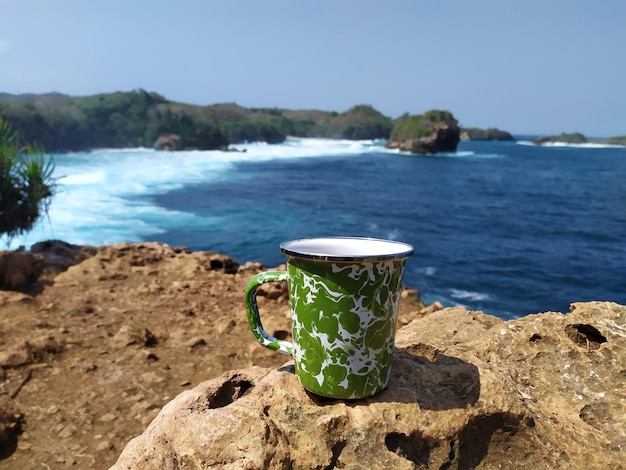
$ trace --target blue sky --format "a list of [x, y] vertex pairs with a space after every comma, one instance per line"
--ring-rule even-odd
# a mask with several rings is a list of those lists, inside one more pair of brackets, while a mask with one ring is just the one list
[[231, 101], [247, 107], [310, 108], [342, 112], [357, 104], [370, 104], [389, 117], [436, 108], [450, 110], [463, 126], [498, 127], [516, 134], [549, 134], [578, 131], [590, 136], [626, 136], [626, 0], [545, 0], [541, 1], [475, 0], [317, 0], [313, 1], [277, 0], [0, 0], [0, 92], [37, 93], [55, 91], [75, 96], [140, 88], [157, 92], [171, 100], [203, 105]]

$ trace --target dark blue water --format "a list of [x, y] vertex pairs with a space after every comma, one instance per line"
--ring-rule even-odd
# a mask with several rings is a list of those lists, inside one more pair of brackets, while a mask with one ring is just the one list
[[240, 262], [256, 260], [271, 268], [285, 261], [277, 246], [283, 240], [310, 236], [341, 235], [392, 238], [415, 245], [415, 255], [407, 263], [405, 284], [420, 290], [425, 301], [439, 300], [446, 306], [459, 304], [504, 318], [512, 318], [531, 313], [553, 310], [567, 312], [572, 301], [609, 300], [626, 304], [626, 148], [539, 147], [512, 143], [462, 142], [455, 156], [411, 156], [381, 152], [350, 156], [240, 163], [224, 181], [190, 186], [153, 198], [152, 202], [170, 209], [181, 210], [215, 218], [218, 225], [191, 230], [183, 226], [149, 239], [228, 254]]

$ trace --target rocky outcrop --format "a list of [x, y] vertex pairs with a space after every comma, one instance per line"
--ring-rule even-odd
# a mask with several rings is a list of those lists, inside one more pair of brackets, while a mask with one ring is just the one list
[[179, 150], [183, 150], [184, 148], [183, 140], [181, 136], [177, 134], [165, 134], [167, 135], [162, 135], [157, 138], [152, 147], [156, 150], [172, 151]]
[[216, 126], [208, 125], [196, 129], [192, 134], [185, 137], [175, 133], [171, 133], [160, 135], [155, 141], [152, 147], [156, 150], [172, 151], [185, 150], [216, 150], [221, 149], [225, 146], [228, 146], [228, 142]]
[[18, 290], [38, 281], [40, 278], [47, 279], [92, 256], [96, 253], [96, 248], [89, 246], [79, 246], [56, 240], [52, 240], [34, 244], [29, 252], [21, 250], [15, 251], [0, 251], [0, 289]]
[[5, 289], [18, 290], [28, 284], [36, 281], [43, 271], [44, 267], [43, 257], [37, 254], [21, 251], [0, 251], [0, 289]]
[[387, 148], [400, 150], [418, 154], [428, 154], [440, 152], [455, 152], [460, 139], [460, 135], [458, 129], [451, 128], [446, 124], [440, 124], [432, 133], [426, 136], [403, 140], [404, 141], [388, 141]]
[[592, 469], [623, 468], [626, 455], [626, 307], [611, 303], [593, 302], [573, 304], [569, 314], [549, 312], [506, 322], [458, 307], [441, 310], [413, 321], [398, 332], [391, 383], [385, 391], [371, 398], [354, 401], [327, 400], [306, 393], [298, 383], [290, 362], [277, 369], [255, 367], [229, 372], [179, 395], [162, 409], [143, 434], [129, 442], [113, 469], [235, 468], [240, 469], [273, 468], [413, 469], [524, 468], [579, 468]]
[[31, 247], [30, 252], [42, 256], [44, 266], [43, 273], [49, 277], [62, 272], [75, 265], [96, 254], [97, 248], [93, 246], [85, 245], [75, 245], [59, 240], [48, 240], [36, 243]]
[[460, 138], [460, 131], [457, 120], [448, 111], [432, 110], [420, 115], [408, 116], [394, 127], [386, 147], [418, 154], [430, 154], [440, 152], [455, 152]]

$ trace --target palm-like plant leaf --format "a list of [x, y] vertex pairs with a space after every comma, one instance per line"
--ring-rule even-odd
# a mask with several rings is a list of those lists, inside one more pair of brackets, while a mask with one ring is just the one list
[[53, 175], [55, 167], [54, 159], [50, 156], [46, 156], [43, 148], [34, 143], [21, 146], [18, 140], [18, 136], [7, 121], [0, 117], [0, 237], [5, 236], [10, 238], [31, 230], [34, 224], [43, 213], [47, 213], [52, 197], [55, 193], [56, 183]]

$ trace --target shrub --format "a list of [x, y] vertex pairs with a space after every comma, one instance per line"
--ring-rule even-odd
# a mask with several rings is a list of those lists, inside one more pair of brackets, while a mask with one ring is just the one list
[[6, 236], [10, 239], [15, 236], [28, 232], [43, 213], [47, 213], [51, 199], [55, 192], [56, 185], [52, 176], [54, 171], [55, 165], [53, 158], [45, 155], [43, 149], [33, 142], [25, 145], [20, 144], [17, 133], [13, 131], [12, 126], [0, 116], [0, 237]]

